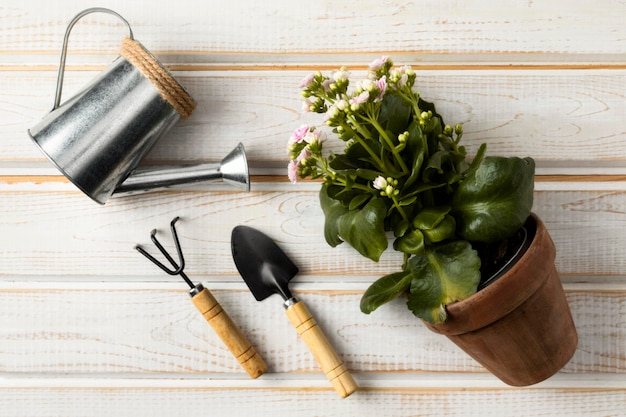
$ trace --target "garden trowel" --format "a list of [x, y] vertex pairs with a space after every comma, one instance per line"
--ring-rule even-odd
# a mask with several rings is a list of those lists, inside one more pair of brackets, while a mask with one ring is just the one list
[[298, 272], [298, 268], [272, 239], [263, 233], [253, 228], [246, 226], [238, 226], [233, 229], [231, 241], [233, 258], [237, 268], [257, 301], [261, 301], [273, 294], [279, 293], [283, 298], [286, 314], [310, 350], [335, 389], [343, 399], [353, 393], [357, 387], [356, 383], [303, 302], [296, 298], [289, 290], [288, 283]]

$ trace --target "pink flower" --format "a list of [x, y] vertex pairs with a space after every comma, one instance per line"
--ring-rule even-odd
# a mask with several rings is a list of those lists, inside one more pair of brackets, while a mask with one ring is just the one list
[[383, 56], [373, 61], [369, 64], [369, 68], [371, 71], [375, 71], [382, 67], [388, 61], [388, 57], [387, 56]]
[[315, 77], [315, 73], [310, 73], [312, 74], [309, 74], [303, 78], [299, 85], [302, 88], [307, 88], [311, 86]]
[[357, 96], [356, 96], [351, 99], [350, 100], [350, 104], [362, 104], [368, 101], [369, 97], [369, 91], [364, 91]]
[[322, 86], [323, 86], [325, 92], [330, 92], [331, 90], [331, 85], [335, 83], [334, 81], [330, 79], [327, 79], [322, 82]]
[[291, 182], [292, 183], [296, 183], [298, 178], [298, 166], [296, 162], [294, 161], [290, 161], [288, 165], [288, 177]]
[[301, 109], [303, 113], [307, 113], [311, 111], [311, 107], [313, 104], [310, 99], [306, 98], [305, 98], [302, 103], [302, 107]]
[[303, 139], [306, 143], [311, 144], [320, 143], [324, 141], [325, 139], [324, 133], [318, 130], [314, 130], [306, 134], [304, 138]]
[[306, 137], [309, 132], [310, 128], [309, 125], [304, 124], [299, 127], [295, 129], [290, 139], [292, 142], [296, 143], [300, 143]]
[[378, 102], [382, 101], [384, 95], [387, 87], [387, 83], [386, 76], [382, 76], [379, 80], [375, 80], [373, 83], [380, 91], [374, 101]]
[[298, 156], [295, 161], [296, 165], [300, 165], [300, 162], [305, 159], [311, 156], [312, 153], [311, 152], [307, 147], [303, 148], [301, 152]]

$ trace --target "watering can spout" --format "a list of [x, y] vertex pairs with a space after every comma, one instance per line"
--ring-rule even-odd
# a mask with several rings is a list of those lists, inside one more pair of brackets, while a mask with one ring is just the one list
[[133, 171], [114, 191], [113, 195], [125, 195], [154, 190], [167, 188], [177, 185], [220, 180], [235, 186], [246, 191], [250, 191], [250, 184], [247, 160], [243, 144], [240, 144], [218, 163], [208, 163], [149, 168], [139, 168]]

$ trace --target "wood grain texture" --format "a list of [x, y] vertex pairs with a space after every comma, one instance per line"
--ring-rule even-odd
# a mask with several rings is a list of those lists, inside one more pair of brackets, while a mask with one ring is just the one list
[[[198, 110], [158, 143], [143, 163], [150, 164], [219, 160], [243, 141], [255, 178], [251, 193], [236, 192], [219, 183], [112, 199], [104, 206], [96, 205], [61, 177], [30, 141], [26, 131], [51, 110], [62, 38], [70, 19], [86, 6], [71, 0], [2, 3], [0, 19], [0, 415], [11, 417], [84, 416], [271, 416], [352, 415], [393, 416], [625, 416], [626, 402], [626, 191], [626, 33], [624, 0], [569, 2], [564, 0], [403, 2], [362, 0], [301, 2], [244, 0], [216, 5], [196, 0], [137, 2], [106, 0], [98, 4], [121, 13], [130, 23], [137, 38], [167, 66], [198, 102]], [[318, 182], [286, 183], [286, 141], [296, 126], [323, 120], [301, 112], [298, 82], [313, 69], [331, 70], [346, 63], [359, 79], [370, 61], [384, 54], [418, 69], [418, 85], [423, 97], [434, 102], [449, 123], [463, 123], [470, 155], [485, 141], [490, 154], [533, 156], [538, 163], [534, 210], [546, 224], [557, 246], [557, 261], [579, 336], [578, 350], [562, 371], [542, 384], [524, 389], [508, 388], [442, 336], [429, 332], [397, 299], [368, 316], [359, 312], [360, 295], [375, 278], [398, 268], [402, 259], [389, 252], [376, 264], [362, 258], [346, 245], [331, 249], [323, 239], [323, 218], [317, 198]], [[254, 225], [274, 238], [302, 270], [292, 288], [307, 304], [361, 389], [345, 400], [339, 399], [283, 312], [279, 298], [256, 303], [236, 272], [230, 253], [230, 231], [236, 224]], [[184, 283], [163, 273], [132, 250], [136, 243], [149, 243], [149, 230], [156, 228], [169, 249], [168, 223], [174, 216], [182, 216], [179, 230], [189, 276], [211, 290], [268, 364], [268, 372], [252, 381], [189, 301]], [[63, 101], [72, 95], [117, 55], [126, 28], [110, 15], [90, 15], [72, 30]]]
[[[487, 143], [489, 155], [529, 155], [540, 161], [626, 161], [626, 126], [610, 121], [626, 119], [626, 70], [592, 71], [575, 70], [521, 71], [460, 70], [456, 71], [420, 71], [417, 82], [423, 98], [436, 102], [438, 110], [449, 124], [463, 123], [464, 129], [464, 144], [472, 155], [481, 143]], [[169, 133], [156, 144], [146, 162], [209, 160], [220, 160], [240, 142], [244, 143], [251, 162], [268, 161], [286, 166], [287, 158], [286, 143], [293, 130], [304, 123], [323, 125], [323, 115], [302, 114], [298, 83], [310, 71], [215, 71], [174, 73], [176, 77], [198, 103], [197, 109], [189, 120], [179, 122]], [[3, 131], [4, 140], [0, 142], [1, 159], [9, 161], [46, 160], [28, 137], [27, 130], [33, 126], [52, 108], [55, 87], [56, 73], [49, 72], [4, 72], [0, 78], [3, 100], [0, 104], [0, 127]], [[63, 102], [93, 77], [95, 72], [68, 72]], [[329, 149], [342, 150], [341, 142], [334, 146], [328, 141]], [[366, 75], [361, 71], [353, 74], [357, 81]]]
[[[151, 229], [157, 228], [164, 242], [171, 243], [168, 226], [173, 217], [182, 216], [178, 228], [190, 276], [236, 276], [230, 248], [230, 236], [233, 226], [244, 224], [259, 228], [274, 238], [301, 269], [302, 274], [324, 276], [370, 276], [382, 275], [398, 269], [402, 261], [401, 256], [388, 249], [378, 263], [367, 261], [346, 244], [333, 248], [326, 244], [322, 233], [324, 220], [317, 196], [318, 184], [270, 184], [267, 191], [242, 192], [186, 190], [155, 192], [134, 196], [113, 198], [104, 206], [99, 206], [67, 184], [62, 184], [68, 191], [50, 190], [38, 186], [20, 191], [19, 184], [13, 184], [4, 192], [0, 186], [0, 224], [5, 234], [13, 238], [0, 240], [4, 260], [0, 265], [0, 274], [7, 276], [52, 276], [69, 278], [91, 276], [159, 278], [165, 275], [133, 250], [134, 244], [149, 243]], [[533, 210], [543, 219], [557, 247], [557, 267], [563, 276], [596, 277], [623, 277], [626, 264], [622, 249], [626, 241], [626, 190], [601, 190], [577, 191], [573, 183], [565, 183], [570, 190], [536, 191]]]
[[39, 387], [34, 389], [22, 388], [9, 389], [0, 392], [0, 411], [3, 415], [49, 417], [55, 416], [74, 417], [85, 415], [85, 409], [92, 417], [116, 415], [148, 415], [158, 417], [168, 417], [174, 415], [197, 416], [215, 415], [226, 416], [248, 416], [271, 417], [279, 415], [315, 415], [334, 416], [351, 415], [374, 416], [424, 416], [428, 417], [469, 415], [522, 417], [551, 416], [556, 412], [563, 417], [585, 416], [590, 417], [623, 416], [626, 405], [626, 395], [623, 390], [602, 389], [582, 390], [576, 389], [568, 390], [554, 388], [525, 390], [495, 389], [403, 389], [361, 390], [348, 399], [340, 399], [328, 389], [295, 387], [276, 389], [239, 389], [235, 388], [217, 389], [200, 385], [196, 388], [164, 387], [160, 388], [124, 387], [86, 388], [76, 387], [60, 389]]
[[[551, 54], [553, 60], [565, 61], [568, 54], [587, 53], [624, 54], [623, 20], [626, 5], [620, 0], [600, 0], [590, 5], [572, 5], [565, 1], [544, 0], [504, 2], [489, 0], [479, 3], [448, 0], [437, 2], [408, 3], [399, 1], [348, 1], [339, 3], [326, 0], [301, 4], [287, 0], [274, 0], [268, 4], [249, 0], [226, 4], [217, 11], [212, 7], [203, 7], [193, 0], [181, 0], [174, 5], [160, 0], [146, 8], [144, 3], [114, 0], [101, 3], [119, 12], [131, 23], [137, 38], [152, 50], [189, 51], [193, 53], [236, 52], [251, 54], [274, 54], [271, 60], [279, 62], [283, 52], [295, 53], [310, 52], [315, 54], [393, 51], [407, 51], [419, 54], [460, 54], [476, 52], [493, 55], [502, 54], [496, 59], [504, 60], [512, 52]], [[58, 0], [53, 3], [25, 2], [4, 7], [0, 20], [2, 51], [36, 53], [57, 51], [67, 23], [82, 7], [69, 0]], [[114, 17], [94, 15], [86, 18], [76, 28], [71, 47], [84, 50], [110, 50], [126, 31]]]
[[303, 301], [299, 300], [287, 308], [285, 312], [288, 318], [316, 360], [322, 370], [340, 397], [344, 398], [352, 394], [358, 387], [350, 373], [321, 328]]
[[[111, 284], [104, 288], [95, 284], [71, 283], [67, 287], [39, 289], [24, 284], [24, 290], [0, 288], [0, 372], [23, 377], [58, 374], [106, 376], [110, 374], [121, 375], [179, 374], [194, 377], [207, 373], [230, 374], [240, 380], [248, 377], [218, 337], [188, 301], [184, 289], [152, 289], [149, 282], [142, 288]], [[301, 284], [296, 276], [293, 289], [307, 305], [349, 371], [353, 373], [380, 372], [400, 378], [406, 373], [417, 372], [483, 374], [485, 370], [446, 338], [430, 331], [406, 309], [405, 301], [398, 299], [366, 316], [359, 311], [360, 298], [368, 283], [343, 289], [327, 290], [328, 284]], [[223, 284], [206, 280], [205, 286], [211, 289], [268, 365], [268, 375], [288, 373], [304, 379], [324, 377], [319, 365], [285, 315], [279, 297], [256, 302], [243, 283], [232, 289], [223, 289]], [[586, 291], [574, 286], [566, 286], [568, 300], [579, 335], [579, 345], [573, 358], [561, 371], [566, 374], [626, 374], [626, 291], [597, 286], [595, 291]]]
[[215, 298], [210, 291], [202, 287], [202, 289], [191, 298], [194, 305], [236, 359], [251, 378], [258, 378], [267, 370], [267, 366], [263, 359], [256, 351], [250, 343], [239, 327], [232, 319]]

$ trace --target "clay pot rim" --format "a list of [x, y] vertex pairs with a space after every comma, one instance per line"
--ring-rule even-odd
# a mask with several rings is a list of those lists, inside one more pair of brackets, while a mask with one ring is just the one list
[[[520, 275], [537, 268], [543, 263], [553, 263], [556, 256], [556, 249], [543, 223], [535, 213], [531, 213], [527, 221], [527, 225], [535, 228], [534, 238], [527, 250], [512, 267], [493, 283], [464, 300], [446, 306], [449, 318], [445, 323], [437, 324], [425, 323], [432, 331], [446, 335], [456, 335], [476, 330], [490, 324], [511, 312], [542, 287], [549, 278], [549, 274], [537, 274], [537, 279], [528, 280], [519, 278]], [[507, 298], [507, 303], [499, 302], [504, 298], [505, 293]]]

